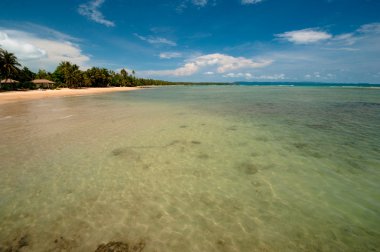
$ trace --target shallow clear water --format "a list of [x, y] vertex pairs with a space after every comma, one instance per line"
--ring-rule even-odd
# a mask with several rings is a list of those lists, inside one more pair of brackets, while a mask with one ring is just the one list
[[380, 89], [334, 88], [209, 86], [205, 87], [171, 87], [91, 96], [56, 98], [0, 105], [0, 251], [10, 248], [26, 251], [94, 251], [102, 242], [121, 241], [130, 244], [145, 244], [144, 251], [378, 251], [380, 244]]

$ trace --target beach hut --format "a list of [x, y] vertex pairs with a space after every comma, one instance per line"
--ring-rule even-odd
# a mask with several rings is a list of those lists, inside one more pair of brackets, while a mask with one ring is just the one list
[[18, 83], [20, 82], [12, 79], [3, 79], [5, 80], [1, 80], [1, 84], [13, 84]]
[[20, 82], [12, 79], [3, 79], [5, 80], [1, 80], [0, 85], [1, 83], [0, 87], [4, 84], [16, 84]]
[[42, 88], [50, 88], [55, 82], [45, 79], [36, 79], [31, 82], [37, 85], [35, 86], [38, 88], [44, 87]]

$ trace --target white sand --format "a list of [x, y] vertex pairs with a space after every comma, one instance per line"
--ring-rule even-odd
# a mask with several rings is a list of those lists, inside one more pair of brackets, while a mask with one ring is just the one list
[[57, 90], [42, 90], [20, 91], [16, 91], [4, 92], [0, 93], [0, 104], [22, 101], [24, 100], [39, 99], [52, 97], [73, 96], [77, 96], [93, 94], [113, 92], [128, 91], [140, 89], [139, 87], [110, 87], [108, 88], [91, 88], [75, 89], [71, 89], [65, 88]]

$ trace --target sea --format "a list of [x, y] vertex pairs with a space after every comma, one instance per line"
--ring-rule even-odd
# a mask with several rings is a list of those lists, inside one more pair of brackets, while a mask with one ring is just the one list
[[245, 251], [249, 252], [262, 251], [380, 251], [380, 89], [375, 87], [339, 86], [249, 85], [197, 86], [174, 86], [92, 95], [28, 100], [0, 105], [0, 251], [95, 251], [102, 244], [122, 244], [131, 251]]

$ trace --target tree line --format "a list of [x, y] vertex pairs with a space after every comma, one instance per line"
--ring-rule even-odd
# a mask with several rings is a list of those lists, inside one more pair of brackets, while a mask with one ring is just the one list
[[66, 61], [62, 61], [53, 72], [49, 72], [43, 69], [41, 69], [36, 73], [26, 67], [22, 67], [16, 56], [12, 53], [0, 48], [0, 79], [3, 80], [12, 79], [18, 81], [17, 83], [2, 83], [1, 87], [3, 90], [26, 89], [34, 89], [38, 87], [31, 81], [35, 79], [46, 79], [55, 82], [52, 88], [68, 87], [69, 88], [94, 87], [109, 87], [113, 86], [122, 87], [144, 86], [157, 85], [172, 85], [176, 83], [166, 81], [150, 79], [139, 78], [135, 76], [135, 71], [127, 72], [127, 70], [123, 69], [118, 73], [112, 70], [109, 70], [105, 68], [95, 67], [90, 68], [84, 71], [80, 69], [78, 65]]

